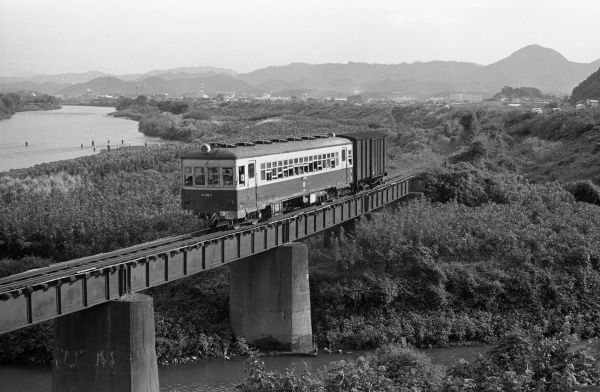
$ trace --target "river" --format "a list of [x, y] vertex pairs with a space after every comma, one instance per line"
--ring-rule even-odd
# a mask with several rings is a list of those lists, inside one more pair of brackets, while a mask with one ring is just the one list
[[[110, 142], [111, 147], [130, 146], [139, 146], [148, 143], [159, 143], [160, 139], [147, 137], [138, 131], [138, 123], [132, 120], [114, 117], [107, 115], [115, 109], [107, 107], [77, 106], [64, 106], [59, 110], [20, 112], [15, 114], [9, 119], [0, 121], [0, 172], [12, 169], [29, 167], [41, 163], [74, 158], [97, 153]], [[96, 148], [91, 145], [93, 140]]]
[[[237, 359], [229, 361], [216, 360], [205, 360], [184, 364], [177, 364], [159, 367], [160, 392], [226, 392], [233, 391], [235, 384], [243, 380], [245, 364], [243, 359]], [[23, 392], [43, 392], [50, 391], [52, 376], [50, 367], [1, 366], [0, 371], [0, 391]], [[334, 361], [354, 359], [365, 353], [357, 351], [343, 354], [320, 354], [315, 357], [291, 357], [287, 356], [263, 357], [267, 369], [283, 370], [293, 363], [299, 371], [303, 369], [305, 363], [311, 369], [315, 369]], [[433, 362], [447, 366], [452, 366], [461, 358], [472, 362], [479, 354], [488, 350], [492, 346], [458, 346], [446, 348], [435, 348], [424, 351], [431, 357]]]

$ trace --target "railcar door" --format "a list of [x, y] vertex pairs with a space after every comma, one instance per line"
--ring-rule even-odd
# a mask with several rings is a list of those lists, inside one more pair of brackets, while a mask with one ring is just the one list
[[348, 166], [348, 152], [346, 147], [345, 146], [342, 150], [341, 163], [342, 168], [345, 170], [345, 176], [346, 182], [347, 184], [351, 183], [351, 170]]
[[250, 161], [248, 164], [247, 176], [246, 201], [246, 205], [249, 211], [257, 211], [257, 192], [256, 169], [256, 161]]

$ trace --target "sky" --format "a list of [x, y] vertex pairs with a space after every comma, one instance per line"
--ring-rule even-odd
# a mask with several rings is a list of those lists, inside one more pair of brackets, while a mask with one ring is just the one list
[[303, 0], [299, 1], [271, 0], [0, 0], [0, 75], [6, 76], [24, 73], [51, 74], [96, 70], [111, 74], [141, 73], [156, 69], [166, 69], [184, 66], [215, 66], [245, 72], [272, 65], [285, 65], [293, 62], [318, 63], [337, 62], [396, 63], [439, 60], [465, 61], [486, 65], [497, 61], [526, 45], [537, 44], [556, 50], [572, 61], [588, 63], [600, 58], [600, 0], [581, 0], [574, 2], [539, 0], [361, 0]]

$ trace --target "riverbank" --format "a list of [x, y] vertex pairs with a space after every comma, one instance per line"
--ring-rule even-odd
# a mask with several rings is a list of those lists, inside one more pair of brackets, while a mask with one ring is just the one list
[[61, 107], [59, 100], [53, 96], [42, 94], [20, 92], [16, 93], [0, 93], [0, 120], [9, 119], [17, 112], [34, 111], [39, 111], [60, 109]]

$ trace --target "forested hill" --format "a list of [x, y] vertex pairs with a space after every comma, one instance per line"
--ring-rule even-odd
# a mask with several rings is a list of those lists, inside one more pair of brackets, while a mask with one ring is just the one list
[[576, 87], [573, 90], [570, 100], [573, 104], [574, 103], [581, 100], [592, 99], [600, 99], [600, 67], [599, 69], [582, 82]]

